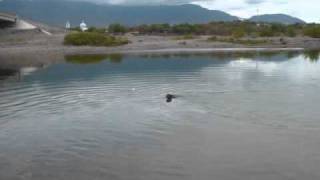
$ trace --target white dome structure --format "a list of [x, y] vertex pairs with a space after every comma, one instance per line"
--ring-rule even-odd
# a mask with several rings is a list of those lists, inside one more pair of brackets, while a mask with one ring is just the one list
[[66, 29], [70, 29], [71, 28], [71, 24], [68, 20], [66, 23]]
[[83, 20], [82, 23], [81, 22], [80, 27], [81, 31], [83, 31], [83, 32], [88, 30], [88, 28], [85, 22]]

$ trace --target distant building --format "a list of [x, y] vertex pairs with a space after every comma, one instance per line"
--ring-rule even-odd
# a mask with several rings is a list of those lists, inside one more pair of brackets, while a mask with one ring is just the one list
[[85, 22], [83, 20], [81, 24], [80, 23], [80, 28], [82, 32], [89, 30], [88, 29], [88, 28]]

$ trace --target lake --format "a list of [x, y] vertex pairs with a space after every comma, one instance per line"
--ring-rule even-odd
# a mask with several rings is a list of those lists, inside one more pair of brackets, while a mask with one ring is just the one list
[[[314, 180], [320, 178], [320, 95], [320, 71], [319, 54], [316, 50], [303, 53], [299, 52], [213, 53], [215, 54], [123, 55], [118, 54], [56, 57], [53, 63], [41, 63], [25, 65], [0, 63], [0, 179], [7, 180], [97, 180], [108, 179], [153, 180], [157, 179], [190, 180], [198, 179], [203, 180], [272, 180]], [[172, 103], [166, 103], [165, 97], [169, 92], [178, 96]]]

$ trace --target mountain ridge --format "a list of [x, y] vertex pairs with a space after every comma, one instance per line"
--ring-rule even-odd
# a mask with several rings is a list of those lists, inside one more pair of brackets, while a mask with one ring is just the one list
[[[15, 12], [23, 18], [31, 19], [31, 20], [58, 26], [63, 27], [67, 20], [71, 22], [73, 26], [77, 26], [83, 19], [87, 22], [89, 26], [105, 26], [112, 23], [119, 23], [131, 26], [133, 25], [146, 24], [167, 23], [171, 24], [190, 23], [205, 23], [221, 21], [227, 22], [240, 20], [240, 18], [231, 15], [225, 12], [217, 10], [211, 10], [203, 8], [197, 5], [188, 4], [182, 5], [168, 5], [146, 6], [130, 6], [108, 5], [104, 5], [87, 2], [64, 1], [58, 0], [2, 0], [0, 3], [0, 11], [8, 11]], [[288, 20], [288, 22], [292, 22], [294, 20]]]

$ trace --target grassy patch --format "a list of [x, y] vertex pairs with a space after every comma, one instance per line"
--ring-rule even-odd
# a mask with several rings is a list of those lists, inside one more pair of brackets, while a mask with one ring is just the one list
[[304, 30], [304, 35], [314, 38], [320, 38], [320, 25], [312, 25], [314, 26], [306, 27]]
[[130, 43], [129, 42], [126, 38], [121, 38], [108, 35], [102, 33], [92, 32], [74, 32], [65, 36], [64, 40], [64, 44], [66, 45], [83, 46], [118, 46], [126, 44]]

